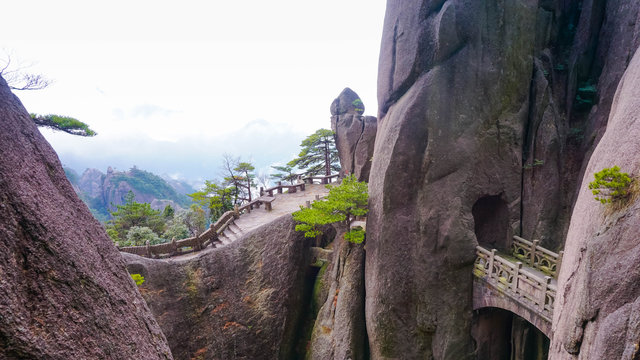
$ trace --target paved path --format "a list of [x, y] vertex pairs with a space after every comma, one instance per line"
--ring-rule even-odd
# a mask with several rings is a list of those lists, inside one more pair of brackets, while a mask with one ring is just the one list
[[267, 212], [263, 206], [242, 215], [228, 228], [224, 232], [220, 237], [221, 244], [217, 244], [216, 247], [210, 246], [200, 252], [196, 252], [164, 259], [161, 261], [170, 261], [180, 262], [200, 256], [220, 247], [228, 244], [240, 238], [243, 234], [275, 219], [285, 214], [290, 214], [300, 209], [300, 206], [305, 206], [307, 200], [312, 202], [316, 199], [316, 195], [322, 197], [328, 194], [328, 190], [325, 185], [315, 184], [311, 185], [307, 184], [305, 191], [300, 191], [293, 193], [274, 194], [275, 199], [272, 204], [272, 210]]

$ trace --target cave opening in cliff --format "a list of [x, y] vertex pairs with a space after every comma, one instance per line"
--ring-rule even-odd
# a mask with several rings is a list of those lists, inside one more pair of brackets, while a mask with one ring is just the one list
[[549, 346], [550, 342], [549, 338], [532, 324], [509, 311], [497, 308], [482, 308], [474, 312], [472, 330], [472, 334], [475, 344], [476, 360], [544, 360], [548, 359]]
[[472, 213], [474, 220], [474, 228], [478, 244], [489, 249], [495, 248], [499, 250], [507, 251], [510, 247], [509, 220], [509, 214], [506, 202], [498, 195], [485, 196], [476, 201], [472, 208]]

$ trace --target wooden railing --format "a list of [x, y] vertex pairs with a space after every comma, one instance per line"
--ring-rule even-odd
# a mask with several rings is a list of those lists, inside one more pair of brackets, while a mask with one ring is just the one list
[[563, 251], [556, 253], [546, 249], [538, 245], [538, 240], [529, 241], [518, 236], [514, 236], [511, 248], [513, 255], [519, 259], [525, 262], [530, 266], [554, 277], [557, 278], [563, 258]]
[[507, 294], [528, 307], [551, 319], [557, 290], [550, 276], [543, 276], [523, 267], [522, 262], [513, 262], [503, 257], [496, 254], [496, 249], [488, 250], [480, 246], [476, 246], [476, 260], [474, 265], [473, 274], [477, 277], [483, 279], [488, 283]]

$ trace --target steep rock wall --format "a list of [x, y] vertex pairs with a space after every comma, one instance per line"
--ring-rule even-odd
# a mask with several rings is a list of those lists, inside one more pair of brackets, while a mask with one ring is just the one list
[[637, 359], [640, 355], [638, 344], [640, 336], [640, 243], [638, 236], [640, 225], [640, 197], [637, 190], [626, 203], [613, 206], [604, 206], [594, 200], [588, 186], [596, 172], [614, 165], [620, 166], [622, 170], [636, 176], [640, 175], [640, 162], [638, 156], [640, 152], [640, 52], [636, 52], [630, 65], [619, 85], [612, 108], [606, 131], [590, 160], [580, 187], [567, 238], [564, 259], [559, 279], [557, 300], [555, 304], [551, 353], [551, 359]]
[[319, 274], [314, 295], [317, 299], [319, 309], [314, 325], [309, 345], [308, 359], [315, 360], [333, 359], [338, 360], [360, 360], [367, 359], [367, 341], [364, 316], [364, 249], [361, 244], [353, 244], [343, 239], [344, 230], [335, 239], [332, 246], [333, 250], [332, 259]]
[[472, 209], [477, 200], [486, 196], [497, 196], [509, 212], [501, 230], [506, 238], [518, 226], [520, 190], [522, 135], [528, 112], [529, 87], [535, 35], [529, 30], [535, 26], [537, 8], [533, 2], [522, 1], [388, 1], [381, 51], [378, 87], [380, 117], [370, 180], [370, 212], [367, 224], [368, 236], [366, 252], [366, 318], [372, 358], [407, 358], [466, 359], [472, 357], [473, 349], [470, 333], [471, 265], [474, 259], [475, 236]]
[[175, 359], [292, 359], [305, 351], [296, 347], [302, 339], [302, 314], [310, 290], [306, 280], [310, 265], [310, 240], [294, 230], [294, 222], [289, 214], [278, 219], [246, 234], [240, 239], [220, 249], [208, 250], [203, 253], [180, 260], [156, 260], [123, 253], [128, 268], [131, 273], [140, 273], [146, 280], [141, 286], [141, 292], [166, 335]]
[[5, 81], [0, 78], [0, 358], [7, 359], [37, 358], [42, 359], [172, 359], [164, 336], [129, 275], [119, 254], [104, 230], [77, 196], [67, 179], [56, 154], [39, 132], [21, 103], [10, 91]]
[[[371, 213], [369, 217], [365, 273], [366, 295], [366, 318], [372, 358], [411, 358], [462, 359], [472, 357], [474, 346], [469, 336], [470, 265], [474, 255], [473, 248], [489, 230], [507, 238], [513, 234], [541, 240], [543, 246], [561, 250], [584, 163], [603, 132], [615, 88], [639, 42], [638, 2], [589, 0], [581, 1], [475, 1], [465, 0], [403, 1], [389, 0], [387, 6], [379, 66], [378, 91], [379, 121], [370, 180]], [[494, 221], [487, 214], [498, 212], [476, 204], [494, 204], [508, 215]], [[482, 224], [487, 219], [500, 226]]]

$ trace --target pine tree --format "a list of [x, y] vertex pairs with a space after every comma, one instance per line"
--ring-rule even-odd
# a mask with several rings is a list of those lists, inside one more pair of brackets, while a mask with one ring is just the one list
[[318, 200], [313, 202], [311, 208], [305, 208], [293, 213], [293, 218], [301, 224], [296, 225], [296, 231], [301, 231], [305, 232], [305, 237], [315, 237], [322, 233], [316, 226], [334, 223], [340, 223], [344, 225], [347, 231], [344, 238], [355, 243], [361, 243], [364, 239], [364, 232], [360, 229], [351, 229], [351, 223], [356, 216], [364, 216], [368, 211], [367, 207], [368, 203], [368, 187], [366, 182], [358, 182], [354, 174], [344, 178], [339, 186], [327, 185], [330, 190], [328, 196], [323, 200]]
[[287, 165], [292, 167], [296, 167], [304, 171], [304, 175], [311, 176], [320, 174], [331, 175], [332, 171], [337, 173], [340, 169], [338, 154], [335, 144], [334, 134], [331, 130], [323, 129], [319, 129], [313, 134], [307, 137], [301, 144], [302, 149], [297, 158], [290, 161]]

